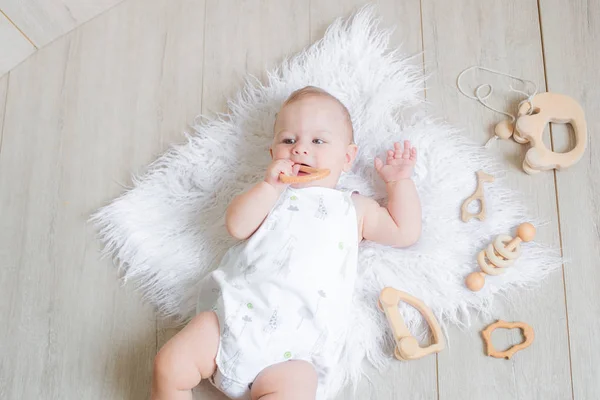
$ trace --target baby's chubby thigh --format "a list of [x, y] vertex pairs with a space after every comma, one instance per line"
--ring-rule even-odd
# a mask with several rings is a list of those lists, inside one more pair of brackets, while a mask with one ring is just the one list
[[215, 359], [217, 354], [219, 343], [219, 322], [214, 312], [202, 312], [194, 317], [188, 324], [162, 347], [155, 358], [153, 375], [152, 400], [188, 398], [189, 393], [182, 392], [193, 388], [203, 379], [209, 378], [216, 369]]
[[304, 400], [315, 399], [317, 390], [318, 380], [317, 373], [313, 365], [306, 361], [300, 360], [293, 360], [272, 365], [266, 368], [258, 375], [251, 388], [251, 399], [258, 399], [268, 395], [268, 399]]

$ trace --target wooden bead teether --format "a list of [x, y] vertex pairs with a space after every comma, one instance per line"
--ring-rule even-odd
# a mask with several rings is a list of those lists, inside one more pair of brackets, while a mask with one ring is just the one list
[[477, 260], [480, 267], [483, 272], [473, 272], [467, 276], [465, 283], [468, 288], [473, 291], [479, 291], [485, 285], [485, 277], [484, 273], [490, 275], [499, 275], [505, 272], [505, 269], [513, 265], [514, 261], [521, 255], [520, 242], [528, 242], [534, 239], [535, 235], [535, 227], [529, 223], [522, 223], [517, 229], [517, 235], [513, 238], [507, 235], [500, 235], [482, 251], [478, 255]]

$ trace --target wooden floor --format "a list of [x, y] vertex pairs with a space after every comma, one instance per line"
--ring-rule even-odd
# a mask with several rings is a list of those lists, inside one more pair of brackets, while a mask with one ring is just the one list
[[106, 11], [123, 0], [0, 0], [0, 76], [13, 68], [37, 50], [91, 19]]
[[[87, 220], [89, 214], [119, 194], [130, 182], [130, 172], [139, 172], [171, 143], [183, 141], [182, 132], [197, 114], [225, 110], [225, 99], [239, 88], [245, 73], [264, 76], [264, 70], [316, 40], [335, 17], [347, 15], [364, 1], [270, 0], [127, 0], [38, 50], [0, 79], [0, 399], [148, 399], [152, 360], [158, 348], [175, 332], [158, 324], [153, 313], [129, 287], [121, 287], [109, 260], [99, 260], [99, 245]], [[535, 290], [518, 292], [506, 302], [499, 299], [495, 318], [526, 321], [534, 327], [537, 336], [532, 347], [508, 361], [484, 357], [479, 330], [493, 319], [477, 320], [469, 330], [450, 329], [450, 347], [439, 355], [408, 363], [395, 362], [390, 370], [362, 382], [359, 393], [345, 392], [338, 399], [600, 399], [600, 185], [600, 91], [598, 85], [600, 58], [600, 1], [488, 0], [378, 0], [385, 26], [397, 26], [392, 40], [419, 61], [430, 78], [422, 94], [441, 115], [482, 145], [499, 116], [460, 95], [455, 86], [456, 75], [467, 66], [480, 64], [537, 81], [541, 89], [568, 94], [581, 101], [587, 113], [590, 138], [584, 160], [567, 170], [528, 176], [519, 170], [524, 148], [513, 142], [496, 143], [492, 150], [505, 158], [512, 186], [529, 195], [534, 210], [549, 222], [539, 229], [538, 240], [561, 247], [568, 262]], [[552, 146], [561, 152], [569, 146], [569, 135], [562, 127], [552, 126]], [[515, 331], [495, 333], [494, 343], [505, 347], [520, 340]], [[201, 385], [195, 399], [223, 399], [208, 385]], [[502, 108], [511, 102], [499, 93], [496, 102]], [[15, 41], [23, 53], [31, 51], [31, 44]], [[507, 81], [485, 76], [502, 87]]]

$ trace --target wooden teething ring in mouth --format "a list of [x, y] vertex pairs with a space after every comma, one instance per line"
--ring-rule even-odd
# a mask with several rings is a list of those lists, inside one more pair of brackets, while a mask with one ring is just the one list
[[322, 179], [330, 174], [330, 169], [320, 169], [314, 168], [304, 165], [302, 165], [298, 171], [307, 172], [307, 175], [299, 176], [291, 176], [281, 173], [280, 178], [283, 183], [288, 184], [304, 183]]

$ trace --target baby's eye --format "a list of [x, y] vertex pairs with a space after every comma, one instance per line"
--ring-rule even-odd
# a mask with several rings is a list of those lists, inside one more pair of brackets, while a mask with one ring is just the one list
[[283, 139], [282, 143], [283, 142], [285, 144], [293, 144], [295, 143], [295, 139], [287, 138], [288, 139]]
[[313, 142], [315, 144], [324, 144], [325, 142], [321, 139], [314, 139]]

